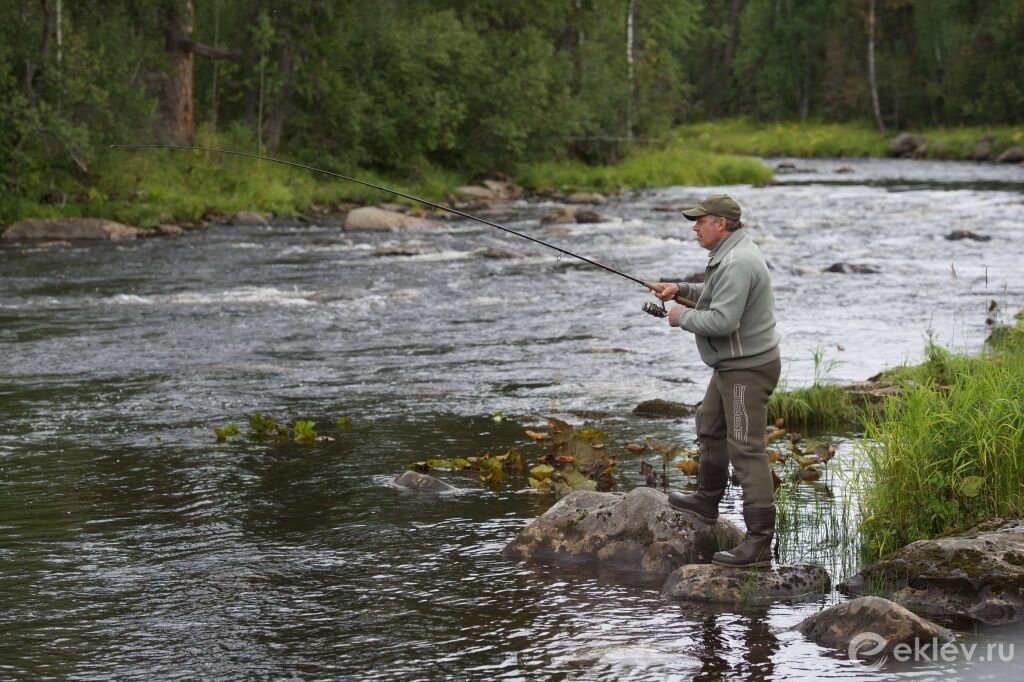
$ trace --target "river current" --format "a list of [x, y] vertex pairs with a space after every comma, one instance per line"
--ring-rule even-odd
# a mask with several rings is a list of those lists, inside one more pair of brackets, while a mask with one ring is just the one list
[[[619, 490], [643, 484], [638, 460], [620, 446], [649, 437], [692, 443], [693, 420], [645, 420], [630, 413], [644, 399], [697, 402], [709, 375], [690, 337], [639, 311], [649, 295], [631, 282], [477, 223], [453, 219], [406, 232], [347, 233], [334, 226], [284, 221], [268, 227], [218, 227], [170, 238], [51, 247], [4, 243], [0, 251], [0, 678], [31, 679], [722, 679], [1019, 679], [1024, 672], [1024, 633], [1015, 628], [957, 628], [963, 642], [1015, 642], [1022, 651], [1016, 662], [951, 661], [868, 671], [789, 630], [799, 620], [844, 597], [834, 592], [810, 602], [713, 609], [662, 601], [655, 586], [598, 571], [528, 565], [502, 559], [501, 548], [553, 501], [510, 485], [493, 491], [463, 474], [439, 474], [464, 491], [439, 498], [405, 493], [390, 483], [412, 461], [519, 449], [531, 459], [539, 453], [523, 433], [549, 415], [606, 429], [620, 458]], [[950, 162], [800, 159], [771, 186], [679, 187], [620, 194], [598, 209], [607, 223], [548, 227], [539, 222], [556, 204], [522, 201], [502, 206], [497, 221], [644, 279], [680, 279], [703, 268], [707, 257], [676, 208], [728, 191], [743, 205], [745, 223], [772, 266], [786, 386], [862, 380], [887, 367], [920, 360], [929, 339], [960, 352], [979, 351], [990, 319], [1009, 321], [1024, 302], [1024, 168]], [[796, 489], [806, 525], [787, 542], [785, 560], [820, 560], [838, 583], [853, 560], [828, 552], [828, 531], [813, 524], [856, 506], [843, 476], [856, 468], [856, 434], [830, 434], [840, 452], [821, 486]], [[310, 445], [255, 443], [238, 436], [217, 444], [212, 428], [246, 423], [255, 410], [287, 423], [308, 418], [331, 440]], [[741, 525], [738, 491], [730, 489], [723, 512]], [[867, 266], [867, 275], [822, 272], [836, 263]], [[991, 240], [946, 240], [953, 230], [970, 230]], [[674, 469], [672, 487], [692, 481]], [[486, 258], [489, 247], [514, 257]]]

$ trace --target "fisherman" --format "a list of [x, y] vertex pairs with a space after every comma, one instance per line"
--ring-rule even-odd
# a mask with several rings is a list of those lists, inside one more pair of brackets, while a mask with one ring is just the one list
[[704, 284], [658, 282], [656, 294], [662, 301], [672, 301], [678, 294], [696, 302], [696, 309], [678, 305], [671, 308], [667, 317], [669, 325], [693, 333], [701, 359], [714, 370], [703, 400], [697, 409], [695, 419], [699, 450], [698, 489], [694, 494], [671, 493], [668, 500], [675, 509], [693, 512], [709, 523], [715, 523], [727, 483], [730, 462], [743, 491], [743, 514], [747, 529], [743, 543], [729, 551], [719, 551], [712, 557], [715, 565], [738, 567], [770, 567], [776, 515], [773, 483], [766, 448], [767, 401], [779, 381], [781, 364], [770, 277], [766, 261], [741, 222], [741, 208], [733, 198], [719, 193], [682, 212], [693, 224], [699, 245], [710, 251]]

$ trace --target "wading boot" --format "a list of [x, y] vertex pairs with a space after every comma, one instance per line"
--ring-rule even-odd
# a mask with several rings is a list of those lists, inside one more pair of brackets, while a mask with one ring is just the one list
[[669, 503], [676, 510], [692, 512], [701, 518], [705, 523], [714, 524], [718, 517], [718, 507], [726, 489], [728, 474], [728, 464], [721, 466], [716, 466], [703, 457], [699, 460], [698, 477], [698, 491], [691, 494], [684, 494], [680, 492], [672, 492], [669, 496]]
[[771, 543], [774, 535], [776, 513], [775, 506], [765, 508], [744, 509], [743, 515], [747, 528], [747, 533], [742, 543], [732, 550], [718, 552], [713, 555], [712, 563], [720, 566], [744, 568], [770, 568], [772, 561]]

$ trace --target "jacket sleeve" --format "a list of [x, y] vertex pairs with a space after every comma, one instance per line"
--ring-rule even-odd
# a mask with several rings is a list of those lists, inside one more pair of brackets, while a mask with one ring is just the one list
[[708, 337], [722, 337], [727, 336], [738, 329], [749, 295], [753, 282], [753, 276], [750, 270], [741, 263], [722, 264], [709, 310], [685, 310], [677, 318], [678, 326], [693, 333]]
[[703, 291], [704, 287], [704, 283], [695, 283], [679, 282], [677, 284], [679, 288], [678, 295], [696, 302], [699, 298]]

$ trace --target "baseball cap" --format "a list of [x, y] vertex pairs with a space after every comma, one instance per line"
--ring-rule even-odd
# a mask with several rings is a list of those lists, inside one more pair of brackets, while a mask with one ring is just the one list
[[741, 216], [741, 209], [738, 203], [728, 195], [722, 194], [716, 194], [707, 197], [695, 207], [683, 210], [682, 213], [685, 217], [691, 220], [696, 220], [705, 215], [712, 215], [726, 218], [734, 220], [740, 220]]

